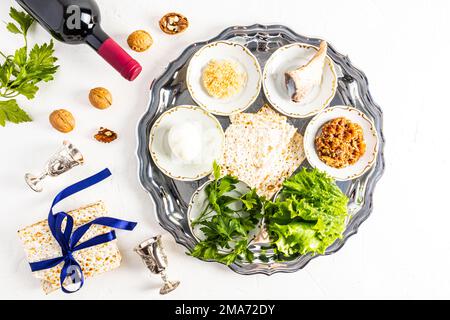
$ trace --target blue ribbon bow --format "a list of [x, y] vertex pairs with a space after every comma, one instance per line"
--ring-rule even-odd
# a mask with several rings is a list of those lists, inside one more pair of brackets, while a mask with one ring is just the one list
[[[48, 224], [52, 234], [60, 246], [62, 251], [62, 256], [57, 258], [31, 263], [30, 265], [33, 272], [51, 268], [56, 266], [63, 262], [64, 264], [61, 271], [60, 280], [62, 291], [66, 293], [72, 293], [78, 291], [84, 285], [84, 277], [81, 267], [73, 256], [74, 252], [108, 242], [117, 238], [114, 230], [107, 233], [96, 236], [82, 243], [78, 243], [83, 236], [89, 229], [93, 225], [98, 225], [105, 226], [117, 229], [132, 231], [138, 223], [107, 217], [101, 217], [93, 220], [79, 227], [73, 232], [73, 218], [65, 212], [53, 213], [53, 207], [62, 200], [74, 194], [100, 182], [112, 175], [109, 169], [105, 169], [100, 172], [90, 177], [72, 185], [61, 191], [55, 198], [50, 209], [48, 217]], [[78, 274], [79, 280], [79, 286], [76, 290], [70, 291], [64, 287], [64, 281], [69, 275], [74, 283]], [[64, 231], [62, 227], [64, 221], [66, 221]]]

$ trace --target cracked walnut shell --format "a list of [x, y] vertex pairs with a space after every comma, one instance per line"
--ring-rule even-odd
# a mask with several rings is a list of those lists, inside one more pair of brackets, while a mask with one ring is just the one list
[[164, 33], [172, 35], [180, 33], [184, 31], [188, 28], [189, 24], [188, 19], [184, 16], [178, 13], [177, 13], [172, 12], [165, 15], [160, 19], [159, 24], [161, 29]]
[[101, 127], [97, 134], [93, 137], [98, 141], [104, 143], [109, 143], [117, 139], [118, 136], [114, 131]]
[[89, 94], [89, 99], [91, 104], [96, 108], [100, 109], [104, 109], [109, 108], [112, 104], [112, 96], [110, 92], [105, 88], [101, 87], [97, 87], [97, 88], [92, 89]]
[[64, 109], [60, 109], [52, 112], [49, 117], [50, 124], [57, 130], [63, 133], [67, 133], [72, 131], [75, 127], [75, 119], [72, 114], [68, 111]]
[[137, 52], [143, 52], [147, 50], [152, 46], [153, 42], [151, 35], [147, 32], [143, 30], [138, 30], [130, 34], [127, 40], [129, 47], [133, 50]]

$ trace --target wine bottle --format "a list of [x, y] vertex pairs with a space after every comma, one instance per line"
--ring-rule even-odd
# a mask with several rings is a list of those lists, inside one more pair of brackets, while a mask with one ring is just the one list
[[100, 11], [97, 3], [93, 0], [16, 0], [26, 11], [57, 39], [65, 43], [72, 44], [79, 44], [86, 43], [110, 64], [126, 79], [132, 81], [139, 75], [142, 70], [140, 64], [129, 55], [110, 37], [104, 32], [100, 25], [101, 17]]

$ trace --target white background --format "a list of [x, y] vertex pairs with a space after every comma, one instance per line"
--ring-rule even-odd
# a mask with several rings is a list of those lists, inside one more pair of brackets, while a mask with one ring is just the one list
[[[35, 101], [20, 100], [20, 104], [33, 118], [35, 122], [18, 125], [9, 124], [0, 130], [0, 298], [53, 299], [159, 299], [160, 280], [148, 272], [132, 249], [138, 242], [158, 233], [162, 234], [170, 262], [169, 276], [182, 281], [182, 285], [166, 299], [198, 298], [211, 299], [236, 298], [284, 299], [341, 298], [450, 298], [450, 271], [449, 146], [450, 109], [449, 102], [450, 2], [443, 0], [384, 1], [380, 0], [276, 1], [247, 0], [203, 1], [98, 0], [103, 14], [103, 27], [125, 47], [127, 35], [138, 28], [148, 30], [156, 41], [149, 51], [134, 55], [144, 66], [143, 74], [131, 84], [123, 80], [86, 46], [69, 46], [57, 42], [56, 51], [61, 67], [54, 82], [42, 85]], [[152, 80], [191, 43], [211, 38], [228, 26], [258, 23], [282, 23], [305, 35], [322, 37], [333, 44], [338, 51], [349, 55], [353, 63], [367, 74], [374, 99], [384, 110], [384, 133], [387, 140], [385, 152], [387, 169], [375, 192], [373, 214], [337, 254], [313, 260], [305, 269], [293, 274], [241, 276], [218, 264], [204, 263], [188, 256], [156, 222], [151, 201], [138, 182], [137, 169], [135, 127], [147, 104], [149, 87]], [[58, 292], [45, 296], [30, 271], [16, 232], [20, 228], [45, 218], [54, 195], [66, 186], [105, 167], [112, 169], [113, 178], [65, 202], [60, 208], [72, 209], [102, 198], [106, 202], [111, 215], [137, 221], [139, 225], [133, 233], [118, 232], [123, 261], [119, 269], [86, 281], [84, 288], [76, 294], [68, 295]], [[69, 139], [83, 151], [87, 163], [60, 177], [45, 181], [45, 192], [37, 194], [30, 191], [22, 178], [25, 172], [38, 172], [63, 139]], [[170, 11], [177, 11], [189, 17], [191, 27], [179, 36], [164, 35], [158, 28], [158, 18]], [[56, 108], [67, 108], [77, 119], [77, 129], [68, 135], [57, 133], [48, 123], [48, 114]], [[88, 91], [95, 86], [109, 87], [114, 97], [114, 105], [104, 112], [92, 108], [87, 101]], [[93, 140], [92, 135], [100, 125], [118, 131], [119, 139], [110, 145], [103, 145]], [[9, 34], [1, 25], [0, 50], [10, 53], [21, 45], [20, 37]], [[39, 43], [49, 40], [48, 33], [36, 26], [29, 37]], [[13, 1], [0, 1], [0, 20], [8, 20], [7, 12]]]

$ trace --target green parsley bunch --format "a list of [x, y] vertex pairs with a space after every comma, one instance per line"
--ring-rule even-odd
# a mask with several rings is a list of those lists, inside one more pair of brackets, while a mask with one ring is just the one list
[[55, 64], [57, 59], [54, 55], [54, 48], [53, 41], [40, 45], [36, 44], [29, 51], [27, 36], [30, 28], [34, 22], [33, 18], [27, 14], [11, 8], [9, 16], [15, 21], [7, 24], [6, 28], [10, 33], [23, 35], [24, 41], [24, 46], [16, 50], [14, 55], [8, 55], [0, 51], [0, 125], [5, 126], [7, 121], [14, 123], [28, 122], [33, 120], [24, 110], [20, 108], [15, 98], [21, 95], [30, 100], [34, 98], [39, 89], [37, 85], [42, 81], [46, 82], [51, 81], [58, 68]]
[[[249, 242], [251, 241], [250, 232], [255, 229], [262, 217], [263, 198], [259, 197], [254, 189], [244, 194], [237, 196], [232, 196], [230, 192], [237, 192], [236, 187], [240, 180], [228, 175], [220, 178], [220, 167], [214, 162], [214, 179], [205, 189], [208, 199], [208, 205], [200, 215], [192, 223], [192, 227], [198, 227], [204, 235], [205, 239], [197, 244], [190, 254], [195, 257], [205, 260], [214, 260], [229, 265], [233, 263], [237, 260], [242, 261], [252, 261], [254, 257], [252, 252], [249, 249]], [[232, 209], [232, 204], [241, 209]]]

